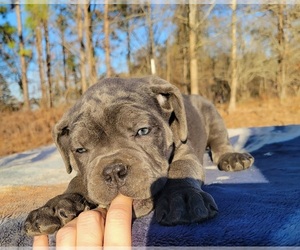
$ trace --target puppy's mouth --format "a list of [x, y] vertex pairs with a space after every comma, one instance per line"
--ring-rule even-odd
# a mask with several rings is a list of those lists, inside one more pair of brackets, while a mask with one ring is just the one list
[[166, 182], [165, 178], [166, 174], [161, 174], [161, 166], [157, 163], [153, 161], [142, 159], [138, 155], [132, 156], [131, 154], [128, 156], [114, 154], [107, 157], [97, 158], [90, 164], [94, 166], [88, 174], [86, 178], [86, 183], [90, 199], [98, 204], [105, 206], [109, 204], [119, 193], [135, 200], [153, 199], [151, 198], [162, 189]]
[[98, 204], [102, 207], [107, 207], [115, 197], [120, 194], [131, 198], [134, 200], [139, 200], [148, 199], [152, 197], [152, 192], [151, 194], [149, 184], [143, 183], [145, 184], [141, 187], [137, 188], [136, 186], [132, 186], [131, 183], [125, 183], [127, 182], [120, 184], [112, 184], [111, 186], [105, 185], [101, 185], [101, 187], [98, 185], [93, 185], [93, 187], [88, 191], [89, 195], [89, 198], [94, 202]]
[[142, 189], [138, 189], [136, 190], [132, 188], [128, 188], [127, 185], [123, 185], [123, 186], [117, 188], [116, 190], [117, 194], [116, 197], [119, 194], [129, 197], [135, 200], [138, 199], [146, 199], [151, 197], [152, 196], [151, 193], [147, 192], [146, 190], [150, 189], [145, 187], [147, 186], [145, 185]]

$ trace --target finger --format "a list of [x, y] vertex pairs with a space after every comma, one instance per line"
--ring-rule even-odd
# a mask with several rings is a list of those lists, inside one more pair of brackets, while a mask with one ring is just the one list
[[132, 199], [128, 197], [122, 195], [118, 195], [112, 202], [107, 213], [106, 223], [105, 228], [104, 242], [104, 246], [131, 246], [131, 234], [132, 212]]
[[79, 218], [75, 218], [75, 219], [66, 224], [65, 226], [58, 230], [57, 234], [56, 235], [56, 245], [58, 248], [63, 247], [64, 250], [71, 249], [75, 249], [76, 243], [76, 227], [77, 219]]
[[95, 209], [94, 210], [99, 212], [103, 218], [105, 222], [107, 211], [107, 209], [105, 208], [98, 207]]
[[77, 246], [82, 247], [95, 247], [99, 246], [99, 248], [102, 247], [103, 243], [104, 231], [104, 219], [102, 215], [99, 211], [95, 210], [90, 210], [79, 214], [77, 224]]
[[40, 236], [35, 236], [33, 240], [33, 250], [47, 250], [49, 249], [48, 236], [46, 235], [38, 235]]

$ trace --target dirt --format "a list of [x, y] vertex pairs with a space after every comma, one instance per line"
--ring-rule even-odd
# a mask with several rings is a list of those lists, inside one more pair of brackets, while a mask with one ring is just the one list
[[[32, 210], [45, 204], [46, 201], [63, 192], [67, 188], [67, 183], [63, 184], [44, 186], [18, 186], [4, 187], [0, 187], [0, 191], [1, 207], [0, 218], [9, 216], [11, 218], [18, 218], [19, 215], [23, 213], [27, 213]], [[28, 197], [25, 200], [24, 197]], [[30, 199], [30, 202], [27, 200]]]

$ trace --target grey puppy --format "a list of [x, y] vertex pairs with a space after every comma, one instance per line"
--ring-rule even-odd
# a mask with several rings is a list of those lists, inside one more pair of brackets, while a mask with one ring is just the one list
[[208, 146], [211, 150], [213, 162], [217, 164], [220, 170], [229, 171], [236, 171], [249, 168], [255, 160], [249, 153], [238, 153], [234, 151], [229, 141], [225, 126], [215, 107], [202, 97], [182, 95], [178, 89], [168, 82], [157, 77], [147, 77], [130, 79], [114, 78], [107, 78], [92, 86], [62, 118], [55, 126], [53, 132], [54, 140], [62, 156], [68, 173], [74, 169], [78, 175], [72, 179], [65, 193], [50, 200], [42, 207], [31, 212], [26, 219], [24, 226], [27, 235], [52, 234], [83, 211], [97, 207], [108, 208], [112, 200], [120, 193], [133, 198], [133, 209], [135, 217], [140, 217], [155, 209], [155, 217], [158, 222], [165, 225], [173, 225], [187, 223], [200, 222], [216, 215], [218, 210], [213, 198], [201, 188], [204, 181], [203, 156]]

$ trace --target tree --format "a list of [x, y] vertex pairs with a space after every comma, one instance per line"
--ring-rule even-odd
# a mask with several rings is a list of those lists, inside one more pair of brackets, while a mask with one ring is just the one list
[[[0, 67], [2, 75], [8, 83], [18, 83], [23, 89], [21, 64], [15, 58], [23, 56], [29, 71], [37, 64], [41, 82], [42, 101], [53, 102], [53, 96], [62, 95], [76, 97], [95, 81], [98, 71], [111, 77], [116, 70], [120, 76], [139, 76], [154, 73], [177, 85], [183, 93], [199, 93], [207, 97], [223, 96], [214, 99], [222, 101], [231, 100], [228, 109], [233, 110], [239, 100], [254, 97], [276, 96], [282, 99], [291, 95], [300, 95], [300, 73], [299, 5], [286, 5], [283, 0], [281, 5], [238, 5], [232, 0], [231, 10], [227, 5], [208, 4], [196, 5], [192, 0], [187, 4], [154, 5], [149, 1], [134, 5], [126, 4], [110, 4], [108, 0], [105, 5], [95, 5], [89, 0], [85, 0], [79, 5], [32, 5], [36, 10], [30, 10], [30, 5], [26, 6], [28, 19], [37, 24], [30, 28], [33, 35], [27, 37], [29, 26], [23, 26], [25, 48], [20, 49], [16, 23], [2, 17], [0, 25]], [[115, 70], [117, 61], [126, 65]], [[10, 7], [0, 6], [0, 14]], [[231, 99], [227, 86], [231, 83]], [[244, 16], [238, 23], [236, 19], [240, 15]], [[29, 54], [29, 49], [34, 51], [32, 58]], [[33, 75], [28, 71], [27, 77]], [[99, 54], [103, 59], [98, 59]]]
[[5, 111], [10, 111], [17, 110], [18, 108], [17, 100], [11, 94], [11, 92], [5, 79], [0, 72], [0, 112]]
[[119, 18], [117, 22], [118, 28], [119, 26], [121, 30], [125, 32], [126, 36], [126, 60], [128, 72], [128, 75], [131, 75], [132, 70], [131, 55], [131, 44], [130, 46], [131, 39], [131, 35], [130, 18], [131, 20], [130, 15], [135, 13], [135, 9], [134, 5], [128, 4], [115, 4], [114, 7], [116, 13], [117, 11]]
[[51, 61], [51, 57], [50, 44], [49, 35], [48, 16], [49, 8], [48, 10], [48, 5], [44, 4], [46, 7], [45, 13], [46, 12], [45, 18], [44, 18], [42, 23], [44, 28], [44, 34], [46, 49], [46, 71], [48, 80], [49, 92], [49, 107], [52, 108], [53, 106], [53, 84], [51, 72], [51, 65], [52, 65]]
[[[19, 84], [21, 90], [22, 87], [21, 75], [19, 71], [19, 66], [15, 58], [20, 57], [16, 50], [16, 44], [18, 43], [18, 39], [17, 28], [10, 24], [7, 20], [0, 24], [0, 60], [1, 74], [4, 80], [8, 78], [12, 79]], [[0, 14], [3, 20], [7, 19], [7, 15], [11, 10], [6, 6], [0, 6]]]
[[45, 17], [45, 5], [43, 4], [37, 4], [39, 5], [31, 4], [27, 4], [26, 3], [25, 8], [29, 15], [30, 14], [27, 18], [26, 22], [26, 26], [28, 26], [32, 31], [34, 35], [37, 53], [37, 57], [39, 70], [39, 73], [41, 88], [42, 95], [41, 100], [41, 106], [42, 108], [46, 108], [49, 106], [48, 89], [46, 80], [46, 76], [44, 68], [45, 68], [43, 56], [43, 44], [42, 46], [43, 32], [42, 34], [43, 29], [42, 25]]
[[104, 30], [105, 38], [104, 42], [105, 56], [106, 74], [107, 77], [111, 77], [112, 76], [111, 63], [111, 58], [110, 53], [111, 55], [110, 46], [110, 29], [109, 10], [109, 1], [107, 0], [105, 0], [104, 13]]
[[[60, 46], [57, 51], [60, 51], [59, 55], [54, 57], [61, 61], [54, 63], [58, 71], [55, 78], [62, 80], [62, 86], [56, 85], [56, 95], [60, 96], [64, 96], [64, 100], [68, 101], [72, 98], [74, 99], [78, 98], [83, 89], [85, 84], [81, 83], [85, 81], [87, 77], [81, 78], [82, 69], [87, 71], [87, 65], [85, 57], [86, 56], [85, 49], [84, 38], [83, 11], [78, 9], [79, 5], [64, 5], [60, 4], [58, 5], [54, 5], [52, 13], [57, 13], [55, 20], [55, 25], [53, 29], [58, 31], [59, 38], [59, 42], [57, 46]], [[79, 21], [78, 10], [80, 10], [81, 19]], [[86, 76], [86, 71], [82, 74]], [[87, 82], [86, 84], [85, 90], [87, 87]]]
[[22, 28], [23, 30], [21, 15], [21, 10], [19, 2], [17, 1], [15, 4], [15, 8], [17, 19], [18, 32], [19, 42], [19, 57], [21, 66], [22, 78], [21, 77], [22, 84], [23, 96], [24, 102], [24, 106], [25, 110], [30, 110], [30, 105], [28, 88], [27, 75], [27, 66], [25, 56], [25, 48], [24, 44], [23, 33]]
[[280, 87], [280, 99], [283, 100], [286, 98], [286, 53], [287, 47], [286, 30], [285, 32], [287, 20], [287, 14], [285, 12], [286, 7], [282, 0], [278, 7], [277, 17], [278, 21], [278, 34], [277, 36], [279, 48], [278, 46], [278, 68], [277, 81]]
[[149, 57], [151, 74], [154, 75], [156, 74], [156, 66], [155, 49], [154, 36], [153, 31], [152, 12], [151, 5], [149, 1], [148, 0], [146, 6], [147, 12], [146, 16], [147, 22], [148, 31], [149, 43]]
[[35, 30], [36, 46], [38, 56], [38, 60], [39, 70], [40, 79], [42, 94], [41, 106], [44, 108], [47, 108], [48, 106], [48, 89], [46, 83], [44, 67], [43, 53], [42, 42], [42, 31], [40, 26], [36, 26]]
[[[115, 35], [117, 30], [125, 33], [125, 39], [123, 40], [120, 39], [120, 45], [124, 48], [124, 52], [126, 56], [127, 69], [128, 75], [140, 74], [139, 70], [136, 63], [133, 59], [134, 57], [132, 49], [133, 48], [142, 44], [138, 38], [139, 38], [136, 33], [136, 29], [140, 28], [142, 26], [146, 26], [144, 22], [147, 12], [145, 9], [147, 6], [135, 4], [114, 4], [110, 11], [113, 21], [110, 22], [113, 35], [114, 38], [119, 39]], [[143, 50], [144, 49], [148, 51], [149, 46], [145, 47], [141, 46]], [[145, 65], [140, 65], [142, 67], [148, 67]], [[144, 27], [149, 31], [148, 27]], [[147, 71], [145, 74], [149, 74]], [[147, 61], [147, 59], [143, 61]]]
[[299, 81], [298, 75], [294, 73], [298, 70], [293, 66], [298, 64], [297, 63], [299, 56], [298, 52], [300, 47], [296, 45], [297, 43], [292, 43], [292, 41], [296, 41], [299, 36], [299, 33], [297, 29], [298, 21], [299, 16], [295, 15], [300, 9], [297, 9], [298, 5], [287, 5], [284, 0], [280, 0], [280, 4], [272, 5], [263, 5], [261, 9], [270, 25], [269, 29], [263, 30], [259, 29], [259, 36], [261, 40], [267, 42], [268, 49], [272, 52], [269, 61], [272, 61], [272, 72], [275, 72], [275, 77], [269, 73], [268, 77], [273, 83], [272, 90], [275, 90], [278, 97], [280, 98], [281, 102], [285, 100], [289, 94], [291, 94], [295, 91], [291, 91], [292, 85]]
[[[53, 90], [52, 67], [52, 63], [50, 47], [49, 32], [49, 5], [44, 3], [38, 4], [31, 4], [31, 0], [27, 2], [29, 3], [25, 5], [26, 11], [30, 14], [27, 18], [27, 25], [32, 31], [35, 35], [35, 39], [36, 47], [38, 58], [39, 71], [41, 88], [42, 92], [42, 97], [41, 104], [43, 108], [49, 107], [53, 107]], [[44, 50], [46, 55], [45, 61], [43, 55], [43, 40], [44, 39], [45, 46]], [[44, 72], [46, 68], [46, 73]]]
[[86, 3], [83, 5], [84, 13], [84, 19], [85, 35], [87, 60], [89, 71], [89, 79], [90, 79], [88, 84], [89, 86], [95, 83], [97, 79], [96, 66], [96, 61], [95, 61], [93, 44], [92, 35], [92, 20], [91, 16], [92, 14], [90, 10], [90, 3]]
[[[199, 54], [200, 49], [202, 49], [203, 45], [203, 36], [204, 32], [203, 32], [205, 21], [208, 16], [213, 8], [214, 8], [214, 4], [211, 4], [209, 8], [205, 13], [199, 10], [199, 6], [195, 4], [193, 0], [190, 0], [189, 9], [189, 42], [190, 76], [191, 94], [199, 94], [199, 91], [203, 95], [206, 93], [205, 88], [201, 83], [201, 91], [199, 88], [199, 78], [200, 80], [199, 73], [199, 58], [198, 60]], [[199, 20], [199, 13], [203, 14], [201, 20]], [[203, 53], [201, 53], [201, 57], [204, 58]], [[202, 8], [202, 4], [200, 7]]]
[[198, 5], [194, 4], [193, 5], [193, 0], [189, 0], [189, 30], [189, 43], [190, 63], [190, 76], [191, 94], [199, 94], [198, 77], [198, 67], [197, 50], [196, 52], [197, 46], [197, 36], [196, 32], [197, 26], [197, 13], [198, 13], [197, 9]]
[[66, 7], [63, 5], [59, 5], [59, 13], [57, 17], [56, 22], [60, 35], [61, 40], [61, 44], [63, 60], [63, 64], [64, 82], [64, 90], [67, 91], [69, 87], [68, 81], [67, 62], [67, 58], [66, 41], [66, 37], [65, 33], [67, 28], [67, 18], [65, 15], [66, 11]]
[[176, 29], [173, 34], [174, 34], [174, 41], [167, 43], [168, 48], [167, 49], [168, 59], [169, 63], [167, 65], [168, 69], [167, 71], [170, 76], [170, 81], [178, 86], [182, 92], [186, 93], [190, 93], [189, 77], [190, 73], [189, 54], [189, 5], [185, 4], [176, 5], [172, 19], [172, 23], [176, 24]]
[[83, 6], [80, 4], [78, 4], [77, 7], [77, 18], [78, 42], [80, 46], [80, 64], [81, 82], [81, 88], [83, 94], [87, 89], [86, 74], [86, 66], [85, 47], [83, 37]]
[[232, 43], [231, 52], [231, 88], [230, 101], [228, 109], [229, 113], [235, 111], [236, 107], [236, 98], [238, 81], [237, 66], [237, 13], [236, 15], [237, 9], [237, 2], [236, 0], [232, 0], [232, 4], [231, 9], [232, 7], [231, 27], [231, 39]]

